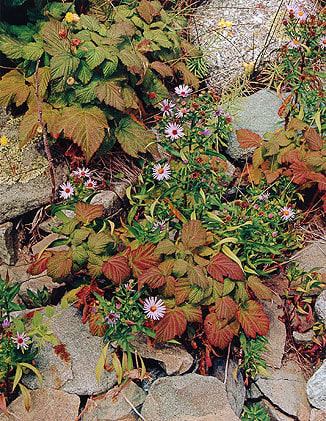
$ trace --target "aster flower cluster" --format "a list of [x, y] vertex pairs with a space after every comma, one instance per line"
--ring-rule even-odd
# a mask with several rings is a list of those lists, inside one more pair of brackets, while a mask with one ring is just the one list
[[92, 179], [91, 171], [87, 168], [83, 167], [84, 168], [78, 168], [71, 173], [70, 180], [65, 183], [62, 183], [60, 186], [59, 196], [65, 200], [73, 197], [77, 193], [78, 198], [85, 189], [83, 188], [86, 187], [88, 189], [93, 190], [97, 187], [97, 182]]

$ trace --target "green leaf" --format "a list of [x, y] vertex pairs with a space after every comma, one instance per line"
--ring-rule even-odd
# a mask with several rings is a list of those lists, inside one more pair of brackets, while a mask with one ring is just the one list
[[118, 65], [118, 57], [116, 56], [110, 56], [104, 63], [103, 62], [101, 66], [104, 76], [107, 77], [111, 76], [116, 70]]
[[97, 88], [98, 82], [99, 81], [92, 81], [85, 86], [79, 87], [74, 91], [76, 96], [76, 100], [81, 104], [90, 103], [96, 98], [95, 91], [96, 86]]
[[62, 82], [57, 89], [59, 91], [63, 91], [66, 86], [67, 78], [73, 76], [78, 67], [80, 62], [79, 58], [74, 56], [67, 52], [62, 52], [51, 58], [50, 62], [51, 74], [52, 79], [62, 78]]
[[49, 259], [47, 263], [47, 274], [55, 279], [64, 279], [70, 274], [72, 265], [71, 250], [67, 251], [58, 251], [53, 254]]
[[102, 26], [96, 17], [92, 15], [87, 15], [81, 14], [80, 19], [78, 23], [78, 26], [82, 27], [84, 29], [89, 29], [87, 30], [94, 31], [100, 33], [102, 32]]
[[72, 253], [72, 257], [73, 263], [76, 263], [81, 266], [85, 264], [88, 258], [88, 254], [82, 244], [81, 246], [77, 246], [73, 251]]
[[43, 319], [43, 316], [41, 312], [39, 311], [35, 311], [34, 313], [32, 322], [35, 327], [39, 327], [42, 323]]
[[24, 405], [27, 411], [28, 412], [31, 406], [31, 396], [29, 391], [23, 384], [19, 383], [18, 384], [23, 397]]
[[27, 60], [35, 61], [44, 54], [43, 44], [39, 42], [31, 42], [27, 44], [22, 48], [22, 57]]
[[224, 281], [223, 292], [223, 296], [226, 296], [230, 294], [230, 292], [232, 292], [235, 287], [235, 282], [230, 280], [226, 278]]
[[15, 377], [14, 378], [12, 391], [14, 391], [21, 378], [23, 373], [22, 372], [21, 364], [19, 362], [16, 367]]
[[107, 55], [107, 52], [105, 47], [101, 46], [97, 46], [97, 47], [88, 50], [85, 56], [87, 64], [88, 64], [89, 68], [93, 70], [93, 69], [101, 64], [105, 59]]
[[42, 388], [43, 384], [43, 380], [41, 375], [38, 369], [32, 365], [28, 363], [24, 362], [20, 362], [22, 363], [18, 363], [23, 367], [25, 367], [32, 371], [38, 378], [40, 382], [40, 388]]
[[100, 254], [104, 253], [108, 244], [113, 242], [113, 240], [110, 234], [108, 233], [102, 232], [98, 232], [100, 233], [93, 233], [89, 236], [88, 241], [88, 246], [91, 251], [95, 254]]
[[161, 241], [157, 244], [157, 246], [155, 252], [156, 255], [164, 254], [169, 255], [173, 254], [177, 249], [177, 248], [174, 243], [170, 240], [169, 239], [165, 239]]
[[98, 359], [95, 371], [96, 377], [98, 384], [100, 383], [100, 378], [102, 374], [104, 367], [106, 359], [108, 349], [109, 345], [109, 342], [102, 348], [101, 353], [99, 359]]
[[47, 318], [52, 318], [55, 312], [54, 308], [51, 306], [47, 306], [45, 309], [45, 313]]
[[60, 122], [61, 130], [64, 130], [64, 136], [69, 139], [70, 139], [80, 147], [85, 155], [87, 162], [90, 160], [101, 144], [105, 136], [105, 132], [108, 128], [108, 123], [104, 112], [97, 107], [84, 107], [72, 106], [64, 109]]
[[132, 87], [128, 86], [124, 86], [122, 90], [122, 94], [123, 100], [127, 109], [128, 108], [138, 109], [138, 99], [137, 95], [135, 91]]
[[84, 242], [90, 234], [91, 232], [91, 230], [87, 228], [79, 228], [81, 229], [76, 229], [72, 234], [70, 238], [71, 240], [71, 244], [76, 245], [76, 246], [82, 244], [83, 240]]
[[93, 73], [87, 64], [84, 60], [81, 60], [77, 72], [77, 76], [78, 78], [84, 85], [88, 83], [92, 77]]
[[141, 0], [136, 8], [139, 14], [147, 23], [148, 24], [152, 23], [154, 15], [156, 14], [155, 8], [152, 5], [150, 1], [146, 0]]
[[155, 134], [134, 121], [129, 116], [120, 120], [119, 125], [115, 132], [115, 134], [124, 151], [128, 154], [134, 157], [138, 157], [138, 152], [146, 152], [148, 147], [152, 142], [156, 142]]
[[28, 98], [30, 94], [30, 88], [26, 85], [24, 76], [17, 70], [12, 70], [4, 75], [0, 81], [0, 105], [7, 107], [12, 101], [18, 106], [22, 105]]
[[9, 59], [11, 59], [15, 60], [23, 58], [23, 50], [27, 42], [19, 41], [1, 33], [0, 38], [0, 51], [4, 53]]
[[95, 89], [95, 93], [99, 101], [103, 102], [107, 105], [111, 106], [121, 111], [125, 110], [125, 104], [122, 95], [122, 91], [121, 87], [116, 84], [112, 82], [106, 81], [108, 82], [99, 82]]
[[59, 35], [60, 31], [66, 30], [62, 22], [52, 19], [50, 21], [43, 25], [40, 34], [44, 41], [44, 50], [52, 56], [65, 53], [70, 53], [70, 45], [68, 39], [60, 39]]

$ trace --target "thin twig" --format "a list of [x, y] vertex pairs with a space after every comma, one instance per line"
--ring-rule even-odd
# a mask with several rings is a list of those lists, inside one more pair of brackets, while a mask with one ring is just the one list
[[230, 344], [229, 342], [228, 349], [226, 364], [225, 369], [224, 384], [226, 384], [227, 383], [228, 371], [230, 355], [231, 342]]
[[123, 397], [126, 401], [131, 407], [136, 414], [144, 421], [146, 421], [146, 419], [137, 411], [135, 407], [128, 399], [125, 395], [121, 389], [121, 392], [120, 392]]
[[38, 73], [40, 62], [40, 56], [37, 60], [34, 76], [36, 86], [35, 87], [35, 94], [37, 102], [39, 116], [38, 121], [41, 127], [44, 146], [47, 157], [49, 164], [49, 170], [51, 178], [52, 188], [51, 198], [50, 200], [52, 204], [54, 200], [55, 190], [55, 180], [54, 173], [53, 158], [51, 154], [46, 131], [43, 121], [42, 114], [42, 109], [40, 97], [39, 92], [39, 86], [40, 86], [38, 77]]

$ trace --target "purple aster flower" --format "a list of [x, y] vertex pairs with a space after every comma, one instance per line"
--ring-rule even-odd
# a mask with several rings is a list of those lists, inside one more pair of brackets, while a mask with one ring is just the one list
[[204, 131], [201, 132], [201, 134], [208, 137], [212, 135], [212, 130], [208, 128], [205, 128]]
[[295, 213], [292, 209], [291, 207], [286, 207], [281, 208], [279, 214], [284, 221], [291, 220], [295, 218]]
[[25, 350], [27, 349], [29, 345], [27, 343], [28, 340], [30, 340], [30, 337], [26, 336], [25, 337], [25, 332], [22, 332], [21, 334], [17, 332], [16, 337], [12, 339], [17, 345], [17, 349], [22, 348]]
[[109, 325], [113, 325], [117, 323], [117, 321], [120, 317], [120, 314], [116, 313], [115, 314], [112, 310], [109, 315], [104, 318], [103, 321], [107, 321]]
[[155, 164], [152, 169], [152, 174], [153, 178], [159, 181], [161, 181], [165, 179], [167, 180], [169, 179], [171, 175], [171, 171], [170, 166], [168, 163], [165, 163], [164, 166], [161, 166], [161, 164]]
[[266, 193], [263, 193], [257, 198], [261, 201], [267, 201], [270, 194], [269, 192], [264, 192]]
[[179, 87], [175, 87], [175, 93], [180, 96], [182, 97], [186, 97], [188, 96], [192, 93], [192, 89], [187, 85], [183, 85], [185, 84], [181, 85], [177, 86]]
[[217, 107], [219, 108], [217, 110], [213, 112], [214, 116], [217, 117], [221, 116], [223, 113], [223, 111], [221, 107]]
[[152, 231], [154, 231], [158, 228], [160, 228], [160, 232], [164, 231], [166, 228], [166, 220], [162, 221], [157, 221], [153, 224], [153, 228]]
[[2, 323], [3, 328], [8, 328], [10, 325], [10, 321], [8, 319], [4, 319], [4, 321]]
[[173, 108], [175, 107], [175, 103], [172, 103], [174, 102], [167, 100], [169, 99], [164, 99], [162, 103], [158, 104], [161, 106], [161, 111], [163, 111], [163, 116], [168, 116], [168, 117], [172, 115], [173, 113]]
[[159, 320], [163, 317], [166, 310], [164, 303], [161, 299], [157, 299], [157, 297], [148, 297], [144, 302], [144, 311], [148, 318], [155, 320]]

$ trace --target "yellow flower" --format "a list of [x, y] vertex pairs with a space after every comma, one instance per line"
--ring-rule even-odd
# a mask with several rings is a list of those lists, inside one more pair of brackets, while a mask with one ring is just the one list
[[66, 22], [70, 23], [73, 22], [74, 18], [74, 14], [70, 12], [68, 12], [67, 14], [66, 12], [65, 18]]
[[7, 146], [8, 142], [8, 140], [6, 136], [2, 136], [0, 139], [0, 143], [2, 147], [3, 147]]
[[42, 127], [39, 125], [36, 130], [37, 132], [37, 133], [41, 134], [42, 132]]
[[243, 64], [244, 69], [245, 73], [245, 74], [249, 74], [253, 72], [254, 68], [254, 61], [250, 61], [249, 64], [244, 61]]
[[226, 28], [230, 29], [232, 26], [232, 22], [230, 21], [225, 21], [223, 17], [217, 24], [218, 28], [219, 31], [220, 29], [220, 31], [224, 29], [225, 28]]

